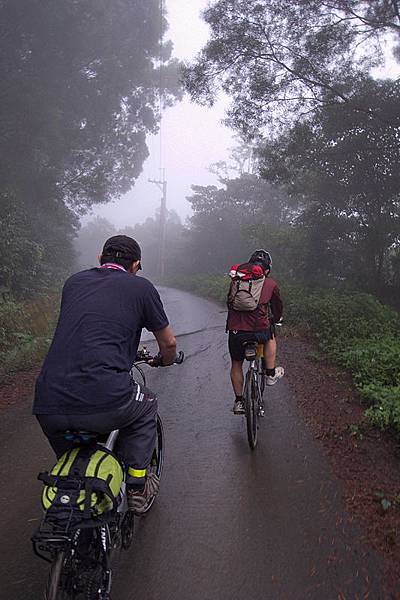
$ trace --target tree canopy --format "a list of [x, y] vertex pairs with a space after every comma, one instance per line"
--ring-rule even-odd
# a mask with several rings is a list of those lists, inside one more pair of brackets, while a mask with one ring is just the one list
[[[319, 240], [316, 258], [325, 269], [329, 263], [334, 267], [330, 271], [336, 276], [345, 277], [372, 291], [381, 293], [384, 285], [391, 282], [393, 271], [393, 261], [397, 257], [400, 240], [400, 128], [390, 125], [391, 114], [396, 113], [399, 90], [387, 82], [379, 82], [369, 79], [357, 91], [361, 103], [366, 96], [375, 103], [383, 119], [368, 118], [360, 112], [348, 112], [341, 104], [320, 108], [312, 121], [298, 125], [274, 142], [266, 142], [261, 152], [262, 170], [264, 176], [274, 183], [285, 186], [288, 192], [302, 202], [303, 208], [299, 221], [312, 232], [314, 242]], [[315, 275], [320, 274], [320, 268], [314, 265]]]
[[[221, 180], [219, 186], [208, 186], [192, 185], [193, 194], [188, 199], [194, 212], [190, 220], [185, 251], [186, 273], [198, 272], [199, 259], [207, 272], [217, 273], [222, 271], [226, 272], [233, 263], [246, 260], [257, 246], [268, 247], [273, 254], [280, 246], [280, 240], [286, 237], [286, 232], [292, 217], [293, 209], [287, 196], [276, 186], [270, 184], [256, 175], [243, 172], [241, 175], [230, 179]], [[277, 263], [283, 272], [286, 260], [281, 251]]]
[[360, 104], [360, 99], [353, 95], [354, 82], [362, 80], [371, 67], [382, 63], [384, 56], [382, 45], [387, 39], [391, 41], [395, 55], [399, 57], [400, 29], [399, 9], [397, 0], [377, 0], [373, 3], [363, 0], [218, 0], [211, 3], [203, 15], [210, 28], [210, 38], [195, 61], [185, 69], [186, 87], [196, 101], [212, 103], [220, 87], [233, 99], [228, 114], [229, 123], [247, 135], [253, 135], [267, 124], [272, 128], [285, 126], [306, 115], [322, 104], [343, 103], [353, 110], [371, 113], [370, 104]]
[[[9, 207], [1, 217], [7, 236], [14, 235], [10, 222], [18, 225], [20, 212], [27, 215], [27, 230], [19, 230], [27, 244], [39, 248], [42, 262], [48, 260], [54, 221], [65, 223], [58, 231], [60, 247], [70, 245], [69, 238], [75, 223], [73, 214], [80, 214], [94, 203], [107, 201], [128, 190], [140, 173], [147, 154], [146, 134], [157, 130], [159, 117], [159, 99], [160, 85], [164, 103], [170, 104], [179, 94], [176, 62], [169, 60], [172, 45], [161, 42], [168, 25], [165, 18], [161, 20], [158, 0], [141, 1], [137, 0], [79, 0], [75, 2], [55, 3], [48, 0], [1, 0], [0, 5], [0, 68], [2, 75], [0, 125], [0, 193], [3, 205]], [[9, 246], [3, 243], [0, 277], [6, 277], [3, 269], [9, 269], [13, 259], [8, 253]], [[63, 226], [69, 233], [67, 237], [62, 232]]]
[[195, 101], [212, 104], [221, 87], [231, 99], [226, 119], [254, 149], [260, 176], [289, 195], [289, 217], [283, 230], [274, 230], [266, 204], [260, 212], [260, 221], [246, 231], [273, 241], [280, 240], [279, 250], [286, 258], [287, 274], [293, 262], [292, 275], [302, 273], [305, 281], [312, 284], [351, 285], [377, 293], [380, 298], [394, 300], [399, 291], [400, 231], [400, 80], [393, 76], [380, 80], [372, 77], [373, 67], [383, 66], [390, 52], [394, 61], [400, 61], [400, 6], [397, 0], [213, 0], [202, 15], [210, 27], [210, 38], [194, 61], [184, 68], [185, 85]]

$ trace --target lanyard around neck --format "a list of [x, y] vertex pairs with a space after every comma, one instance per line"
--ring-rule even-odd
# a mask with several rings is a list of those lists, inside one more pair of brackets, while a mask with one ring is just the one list
[[107, 269], [111, 269], [125, 271], [126, 273], [126, 269], [123, 266], [116, 263], [106, 263], [102, 265], [101, 264], [100, 268]]

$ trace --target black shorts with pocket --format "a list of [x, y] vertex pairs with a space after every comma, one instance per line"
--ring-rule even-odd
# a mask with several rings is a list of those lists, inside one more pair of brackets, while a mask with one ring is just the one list
[[232, 360], [239, 361], [243, 361], [245, 357], [244, 342], [253, 341], [259, 344], [264, 344], [275, 336], [272, 326], [270, 328], [264, 331], [255, 332], [237, 331], [229, 331], [228, 346], [230, 356]]

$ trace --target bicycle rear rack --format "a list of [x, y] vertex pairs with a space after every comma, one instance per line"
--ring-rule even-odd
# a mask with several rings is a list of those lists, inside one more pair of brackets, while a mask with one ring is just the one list
[[31, 538], [34, 553], [39, 557], [49, 562], [52, 562], [55, 553], [72, 541], [73, 529], [71, 526], [73, 514], [71, 510], [69, 517], [64, 524], [57, 523], [53, 520], [48, 518], [47, 511], [43, 517], [40, 525]]

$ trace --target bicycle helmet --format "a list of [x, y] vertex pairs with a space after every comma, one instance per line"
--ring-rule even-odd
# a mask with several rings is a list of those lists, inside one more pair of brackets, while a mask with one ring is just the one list
[[263, 249], [259, 249], [254, 251], [249, 260], [249, 263], [254, 264], [260, 264], [264, 270], [271, 270], [272, 264], [272, 260], [271, 256], [269, 252]]

